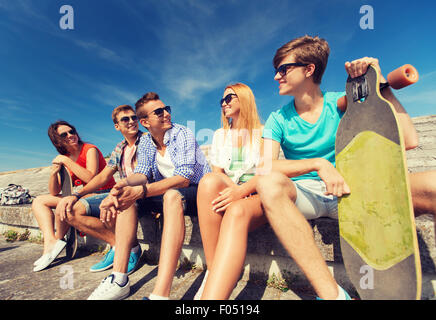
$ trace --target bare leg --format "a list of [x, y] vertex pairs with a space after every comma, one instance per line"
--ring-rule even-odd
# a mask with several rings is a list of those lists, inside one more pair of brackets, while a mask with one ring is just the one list
[[163, 203], [164, 223], [162, 237], [158, 272], [156, 284], [152, 293], [159, 296], [169, 297], [170, 292], [173, 279], [177, 266], [178, 260], [180, 255], [185, 233], [185, 229], [184, 216], [182, 204], [182, 196], [177, 190], [171, 189], [163, 195]]
[[115, 246], [115, 224], [105, 224], [101, 222], [98, 218], [91, 216], [86, 215], [86, 210], [84, 205], [79, 201], [73, 206], [72, 212], [67, 215], [67, 220], [68, 224], [85, 233], [91, 236], [104, 241], [108, 243], [112, 246]]
[[133, 205], [126, 210], [120, 213], [117, 218], [115, 230], [115, 244], [116, 248], [114, 258], [113, 272], [127, 273], [127, 269], [130, 255], [131, 248], [137, 241], [136, 237], [138, 224], [137, 213], [136, 205]]
[[418, 216], [422, 214], [432, 214], [434, 218], [435, 228], [435, 236], [436, 234], [436, 171], [427, 171], [429, 172], [410, 173], [409, 176], [411, 188], [412, 198], [414, 209], [415, 215]]
[[266, 223], [267, 221], [262, 209], [259, 196], [256, 195], [251, 197], [233, 202], [227, 209], [222, 220], [221, 227], [219, 231], [219, 239], [217, 244], [213, 262], [209, 269], [209, 276], [201, 299], [216, 300], [228, 299], [241, 273], [246, 257], [248, 232]]
[[234, 182], [224, 174], [218, 173], [209, 173], [201, 179], [198, 188], [197, 203], [199, 224], [206, 261], [208, 268], [212, 266], [221, 226], [221, 222], [223, 217], [223, 213], [217, 213], [212, 210], [212, 201], [218, 197], [220, 191], [233, 184], [234, 186]]
[[290, 179], [281, 173], [273, 172], [260, 178], [257, 187], [266, 215], [274, 231], [285, 248], [302, 270], [314, 288], [319, 297], [323, 299], [336, 299], [338, 295], [338, 285], [328, 269], [327, 265], [318, 248], [315, 242], [312, 229], [307, 221], [295, 205], [296, 193], [296, 188]]
[[48, 194], [39, 196], [33, 201], [32, 206], [32, 211], [37, 221], [43, 235], [44, 245], [43, 254], [49, 253], [52, 249], [56, 242], [59, 238], [55, 235], [54, 224], [54, 214], [51, 208], [55, 208], [61, 198], [57, 196], [53, 196]]

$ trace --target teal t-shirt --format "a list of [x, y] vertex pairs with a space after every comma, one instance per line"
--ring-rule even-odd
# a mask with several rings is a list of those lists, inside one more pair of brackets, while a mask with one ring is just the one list
[[[302, 119], [295, 110], [294, 99], [288, 104], [284, 106], [279, 110], [271, 113], [265, 124], [263, 134], [263, 138], [268, 138], [279, 142], [284, 153], [285, 159], [296, 160], [319, 158], [324, 158], [335, 165], [335, 139], [338, 126], [343, 114], [337, 107], [337, 100], [341, 97], [345, 95], [345, 92], [323, 92], [324, 100], [323, 109], [319, 118], [315, 124], [310, 123]], [[315, 171], [297, 177], [293, 177], [292, 180], [309, 179], [316, 179], [321, 180]]]

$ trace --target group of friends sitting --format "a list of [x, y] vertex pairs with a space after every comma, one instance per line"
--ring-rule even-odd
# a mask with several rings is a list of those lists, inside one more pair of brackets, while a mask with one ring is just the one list
[[[43, 254], [34, 264], [34, 272], [45, 270], [67, 245], [64, 238], [71, 226], [90, 236], [106, 241], [112, 248], [90, 271], [97, 272], [113, 268], [113, 272], [100, 283], [88, 299], [123, 299], [130, 295], [129, 275], [137, 268], [142, 249], [137, 238], [138, 217], [157, 212], [164, 216], [157, 280], [153, 290], [146, 300], [169, 299], [172, 282], [177, 266], [185, 234], [184, 214], [198, 217], [207, 269], [202, 283], [194, 299], [229, 299], [242, 271], [246, 255], [248, 233], [268, 222], [286, 250], [302, 270], [320, 299], [350, 299], [348, 293], [337, 284], [317, 246], [308, 220], [323, 217], [337, 219], [337, 199], [352, 192], [335, 166], [335, 138], [339, 122], [345, 111], [337, 108], [337, 101], [345, 92], [325, 92], [319, 89], [330, 51], [327, 40], [306, 35], [292, 40], [276, 50], [273, 62], [280, 95], [290, 95], [290, 102], [271, 114], [263, 126], [261, 122], [252, 90], [246, 84], [238, 83], [225, 86], [220, 102], [222, 127], [214, 132], [210, 153], [210, 166], [190, 129], [172, 121], [171, 108], [154, 92], [145, 93], [133, 106], [120, 105], [111, 112], [114, 128], [122, 134], [123, 140], [115, 146], [107, 163], [97, 146], [82, 141], [74, 126], [66, 121], [58, 121], [49, 126], [48, 135], [59, 153], [52, 161], [48, 195], [41, 195], [34, 200], [32, 208], [44, 238]], [[428, 213], [436, 215], [436, 171], [409, 174], [415, 215]], [[387, 86], [380, 92], [394, 106], [407, 150], [418, 146], [418, 137], [411, 118]], [[345, 63], [345, 69], [351, 78], [363, 75], [370, 64], [380, 71], [378, 59], [366, 57]], [[70, 196], [61, 196], [60, 171], [63, 165], [70, 172], [74, 186], [83, 185]], [[278, 160], [281, 148], [285, 159]], [[113, 180], [117, 171], [121, 179]], [[145, 132], [140, 130], [139, 123], [145, 128]]]

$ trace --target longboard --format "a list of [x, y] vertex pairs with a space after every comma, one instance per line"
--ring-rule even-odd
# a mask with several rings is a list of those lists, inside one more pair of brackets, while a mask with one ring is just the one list
[[[77, 231], [72, 225], [66, 235], [66, 243], [67, 241], [66, 250], [66, 259], [73, 259], [76, 253], [77, 249]], [[66, 167], [62, 165], [60, 172], [61, 182], [61, 191], [62, 197], [70, 196], [72, 194], [73, 190], [72, 178]]]
[[[346, 111], [339, 125], [336, 138], [336, 167], [351, 189], [351, 194], [341, 197], [338, 201], [339, 228], [341, 249], [346, 271], [361, 299], [381, 300], [388, 299], [421, 299], [421, 267], [405, 152], [404, 142], [395, 112], [391, 103], [382, 97], [380, 90], [380, 74], [373, 66], [369, 66], [366, 74], [357, 78], [348, 77], [346, 85]], [[391, 86], [397, 89], [417, 81], [417, 73], [415, 69], [407, 69], [403, 68], [403, 73], [389, 74], [388, 79]], [[409, 76], [415, 78], [407, 83]]]

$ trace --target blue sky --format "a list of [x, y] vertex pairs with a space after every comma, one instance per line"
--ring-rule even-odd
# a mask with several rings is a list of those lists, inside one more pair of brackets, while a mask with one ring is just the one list
[[[75, 125], [83, 140], [93, 143], [107, 156], [122, 137], [113, 127], [110, 111], [119, 104], [133, 104], [147, 91], [157, 91], [164, 102], [173, 107], [173, 121], [195, 129], [199, 144], [211, 143], [209, 133], [221, 126], [219, 102], [225, 85], [236, 82], [242, 82], [250, 86], [254, 92], [261, 117], [265, 121], [270, 113], [286, 103], [290, 98], [278, 96], [278, 85], [273, 79], [272, 59], [277, 48], [294, 38], [305, 34], [321, 36], [329, 42], [331, 49], [329, 64], [323, 79], [322, 90], [343, 91], [346, 79], [344, 62], [365, 56], [378, 57], [384, 74], [408, 62], [416, 66], [420, 73], [420, 82], [396, 93], [411, 116], [436, 114], [436, 66], [435, 59], [436, 45], [434, 40], [436, 3], [413, 1], [325, 1], [197, 0], [90, 1], [80, 0], [13, 0], [0, 0], [0, 172], [49, 165], [57, 153], [47, 135], [48, 125], [59, 119], [65, 119]], [[63, 4], [71, 5], [74, 10], [74, 30], [62, 30], [58, 22], [64, 15], [58, 12]], [[361, 17], [360, 8], [364, 5], [371, 5], [374, 11], [374, 29], [362, 29], [359, 24]]]

